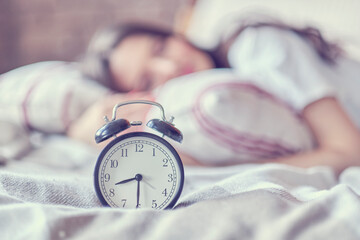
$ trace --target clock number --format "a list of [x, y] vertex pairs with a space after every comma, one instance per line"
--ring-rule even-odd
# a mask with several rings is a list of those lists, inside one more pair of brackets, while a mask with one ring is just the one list
[[109, 190], [110, 193], [109, 194], [110, 197], [114, 197], [115, 196], [115, 192], [113, 188], [112, 188], [110, 189]]
[[128, 157], [128, 149], [121, 149], [121, 156], [124, 157]]
[[104, 175], [105, 181], [105, 182], [109, 182], [110, 178], [110, 173], [109, 175], [108, 173]]
[[163, 164], [164, 162], [163, 167], [168, 167], [168, 159], [163, 159]]
[[123, 204], [122, 207], [124, 208], [126, 204], [127, 200], [128, 199], [123, 199], [121, 200]]
[[152, 208], [157, 208], [158, 204], [157, 205], [156, 200], [152, 200]]
[[173, 180], [173, 174], [168, 174], [169, 180], [168, 178], [168, 182], [172, 182]]
[[167, 189], [165, 188], [162, 193], [166, 198], [167, 195]]
[[155, 148], [153, 148], [153, 156], [155, 156]]
[[118, 161], [116, 160], [111, 160], [110, 159], [111, 163], [110, 167], [113, 168], [117, 168], [118, 166]]
[[136, 147], [135, 152], [143, 152], [143, 144], [136, 144]]

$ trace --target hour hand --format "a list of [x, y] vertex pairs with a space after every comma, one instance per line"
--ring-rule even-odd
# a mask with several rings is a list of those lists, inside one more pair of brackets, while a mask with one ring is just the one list
[[115, 183], [115, 185], [122, 184], [132, 181], [136, 180], [135, 176], [134, 178], [127, 179], [119, 182]]

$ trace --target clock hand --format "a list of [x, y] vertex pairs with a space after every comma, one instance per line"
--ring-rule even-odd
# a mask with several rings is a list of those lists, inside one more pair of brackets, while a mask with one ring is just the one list
[[137, 186], [137, 203], [136, 208], [139, 208], [139, 204], [140, 192], [140, 181], [138, 181]]
[[148, 180], [148, 179], [143, 178], [144, 183], [151, 187], [152, 189], [156, 190], [156, 187], [155, 187], [151, 184], [150, 183]]
[[122, 184], [132, 181], [137, 180], [136, 177], [128, 179], [115, 183], [115, 185]]
[[141, 174], [136, 174], [135, 179], [136, 179], [138, 183], [137, 184], [137, 203], [136, 208], [139, 208], [140, 206], [139, 202], [140, 196], [140, 182], [142, 179], [143, 178]]

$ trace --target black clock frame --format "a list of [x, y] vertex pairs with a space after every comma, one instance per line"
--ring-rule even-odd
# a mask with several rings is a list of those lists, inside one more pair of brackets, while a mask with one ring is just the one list
[[158, 136], [154, 134], [146, 132], [131, 132], [117, 137], [113, 140], [103, 149], [98, 158], [95, 166], [94, 175], [94, 183], [96, 194], [103, 206], [111, 207], [104, 198], [101, 193], [99, 182], [99, 169], [102, 161], [105, 155], [110, 149], [112, 147], [119, 142], [127, 138], [135, 137], [140, 136], [151, 138], [164, 144], [171, 152], [174, 156], [178, 164], [180, 172], [180, 184], [179, 189], [174, 197], [170, 203], [163, 209], [172, 209], [176, 203], [180, 196], [183, 188], [184, 182], [184, 171], [183, 164], [179, 155], [172, 145], [165, 140], [165, 139]]

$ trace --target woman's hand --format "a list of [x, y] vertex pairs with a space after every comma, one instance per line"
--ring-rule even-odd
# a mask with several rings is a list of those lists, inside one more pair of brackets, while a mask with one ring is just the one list
[[[107, 96], [101, 99], [88, 108], [83, 114], [79, 116], [76, 120], [72, 122], [68, 129], [67, 134], [70, 137], [87, 143], [93, 145], [95, 144], [94, 137], [97, 130], [102, 127], [105, 123], [104, 116], [107, 116], [111, 121], [113, 108], [117, 104], [123, 102], [133, 100], [152, 100], [152, 94], [145, 92], [139, 92], [141, 93], [125, 94], [115, 94]], [[130, 121], [144, 121], [149, 110], [151, 106], [146, 104], [135, 104], [133, 105], [125, 106], [117, 110], [117, 119], [124, 118]], [[134, 128], [131, 128], [121, 133], [129, 132], [134, 130]], [[104, 145], [100, 145], [101, 148]]]

